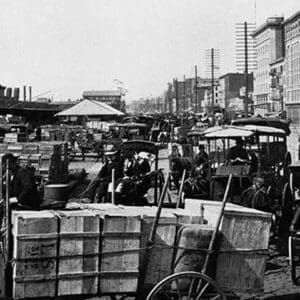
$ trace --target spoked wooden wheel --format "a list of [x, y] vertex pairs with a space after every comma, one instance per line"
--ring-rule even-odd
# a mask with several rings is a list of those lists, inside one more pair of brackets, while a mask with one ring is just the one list
[[217, 283], [208, 276], [201, 273], [190, 271], [173, 274], [167, 277], [157, 284], [151, 291], [145, 300], [196, 300], [209, 299], [216, 300], [216, 299], [223, 300], [227, 300], [225, 295]]

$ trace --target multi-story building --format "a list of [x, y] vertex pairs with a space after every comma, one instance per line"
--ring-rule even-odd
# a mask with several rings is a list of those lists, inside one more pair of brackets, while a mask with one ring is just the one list
[[[241, 73], [229, 73], [222, 75], [219, 79], [219, 85], [220, 83], [219, 92], [219, 102], [222, 108], [229, 110], [237, 105], [237, 101], [241, 104], [237, 106], [243, 107], [244, 97], [241, 92], [245, 89], [246, 81], [245, 74]], [[253, 90], [253, 72], [248, 75], [248, 104], [251, 105], [251, 99], [250, 95], [252, 94]]]
[[259, 114], [264, 115], [274, 110], [277, 106], [272, 102], [274, 102], [271, 96], [272, 88], [271, 89], [272, 76], [270, 73], [272, 67], [269, 65], [279, 60], [284, 56], [283, 29], [283, 17], [271, 17], [262, 25], [256, 29], [252, 36], [256, 38], [257, 68], [255, 72], [254, 91], [254, 110], [255, 114]]
[[285, 100], [286, 106], [287, 116], [292, 122], [298, 126], [300, 126], [300, 11], [299, 11], [284, 21], [285, 45], [285, 50], [286, 54], [285, 61], [285, 75], [284, 90]]

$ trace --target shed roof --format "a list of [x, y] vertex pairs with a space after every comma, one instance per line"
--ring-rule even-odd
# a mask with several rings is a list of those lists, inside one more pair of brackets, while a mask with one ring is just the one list
[[109, 105], [99, 101], [91, 100], [86, 99], [71, 107], [56, 114], [55, 116], [119, 116], [124, 115], [124, 113], [114, 108]]

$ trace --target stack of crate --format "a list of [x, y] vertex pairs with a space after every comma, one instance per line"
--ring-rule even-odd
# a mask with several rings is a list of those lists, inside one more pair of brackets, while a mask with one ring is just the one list
[[14, 132], [12, 133], [5, 133], [4, 141], [5, 143], [9, 143], [26, 142], [27, 140], [26, 133], [20, 133]]
[[77, 295], [94, 295], [98, 293], [99, 267], [100, 231], [100, 219], [98, 215], [91, 211], [83, 210], [81, 211], [65, 211], [59, 213], [60, 217], [59, 247], [58, 276], [58, 296]]

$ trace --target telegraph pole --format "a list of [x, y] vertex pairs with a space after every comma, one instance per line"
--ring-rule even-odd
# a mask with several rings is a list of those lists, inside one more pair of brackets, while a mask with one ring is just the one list
[[214, 105], [214, 48], [212, 48], [211, 51], [211, 81], [212, 97], [211, 105], [212, 107], [212, 125], [216, 124], [215, 123]]
[[183, 113], [185, 112], [186, 106], [186, 83], [185, 74], [183, 77]]
[[179, 102], [178, 99], [179, 101], [178, 96], [178, 80], [176, 77], [175, 82], [175, 91], [176, 107], [176, 114], [177, 116], [179, 112], [179, 108], [178, 106]]
[[198, 110], [197, 95], [197, 67], [195, 64], [195, 110], [196, 114]]
[[248, 118], [248, 39], [247, 26], [247, 22], [244, 22], [244, 34], [245, 52], [245, 93], [244, 106], [246, 118]]

